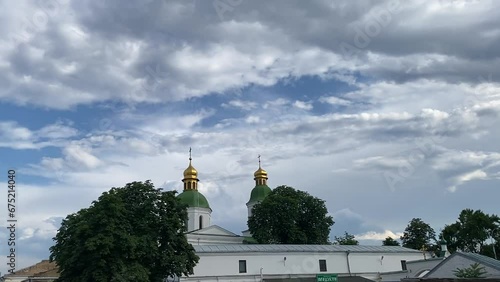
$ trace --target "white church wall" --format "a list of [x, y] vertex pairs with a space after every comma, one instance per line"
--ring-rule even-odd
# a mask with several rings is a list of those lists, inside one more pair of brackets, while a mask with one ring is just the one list
[[189, 234], [187, 235], [188, 243], [189, 243], [193, 245], [210, 245], [231, 244], [243, 244], [244, 237], [240, 237], [219, 236], [207, 235]]
[[[233, 277], [231, 281], [255, 281], [260, 278], [261, 272], [264, 277], [283, 277], [307, 275], [309, 276], [324, 273], [335, 273], [341, 275], [349, 275], [349, 269], [347, 263], [346, 253], [339, 252], [329, 253], [315, 253], [311, 252], [293, 253], [289, 252], [277, 253], [219, 253], [215, 254], [203, 253], [198, 253], [200, 260], [194, 271], [194, 275], [187, 280], [200, 281], [210, 281], [214, 279], [219, 281], [225, 277]], [[422, 259], [422, 254], [418, 253], [349, 253], [349, 260], [351, 275], [360, 275], [370, 279], [375, 279], [380, 272], [398, 271], [401, 270], [401, 260], [415, 260]], [[246, 273], [239, 273], [239, 263], [240, 259], [246, 261]], [[320, 269], [319, 260], [326, 260], [327, 271], [321, 273]]]
[[248, 203], [247, 206], [248, 214], [248, 218], [252, 216], [252, 210], [256, 203], [257, 205], [257, 202], [252, 202], [254, 203]]
[[188, 231], [191, 231], [200, 229], [200, 217], [201, 215], [203, 219], [202, 222], [202, 228], [205, 228], [211, 225], [211, 210], [206, 208], [191, 207], [187, 209], [188, 215], [188, 223], [187, 227]]
[[405, 271], [388, 272], [381, 274], [381, 281], [399, 281], [404, 278], [413, 278], [420, 277], [432, 269], [440, 263], [444, 258], [432, 258], [430, 259], [423, 259], [411, 261], [407, 261], [406, 266], [407, 264], [407, 270]]

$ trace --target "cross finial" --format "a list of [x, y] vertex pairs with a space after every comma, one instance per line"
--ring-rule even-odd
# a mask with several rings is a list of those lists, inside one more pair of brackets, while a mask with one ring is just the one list
[[191, 154], [192, 150], [190, 146], [189, 153], [189, 158], [190, 162], [192, 159]]
[[261, 155], [259, 154], [258, 156], [259, 168], [261, 168]]

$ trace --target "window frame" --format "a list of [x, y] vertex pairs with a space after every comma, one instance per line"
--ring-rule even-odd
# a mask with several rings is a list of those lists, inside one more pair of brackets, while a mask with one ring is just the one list
[[239, 273], [247, 273], [247, 267], [246, 260], [239, 260]]
[[327, 269], [327, 263], [326, 259], [320, 259], [319, 262], [319, 268], [320, 272], [325, 272], [329, 271]]
[[405, 260], [401, 260], [401, 265], [402, 271], [406, 271], [407, 269], [407, 261]]

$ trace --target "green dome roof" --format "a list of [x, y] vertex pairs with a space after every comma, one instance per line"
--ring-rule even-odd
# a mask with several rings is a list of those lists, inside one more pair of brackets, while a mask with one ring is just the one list
[[188, 190], [184, 191], [180, 194], [178, 196], [182, 203], [186, 204], [190, 207], [210, 208], [209, 204], [207, 200], [201, 193], [196, 190]]
[[264, 200], [264, 198], [273, 190], [266, 185], [256, 185], [251, 192], [251, 196], [249, 202], [247, 203], [250, 203]]

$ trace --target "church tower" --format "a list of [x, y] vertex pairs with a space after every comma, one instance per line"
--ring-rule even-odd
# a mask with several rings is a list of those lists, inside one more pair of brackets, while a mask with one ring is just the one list
[[187, 231], [191, 231], [204, 228], [210, 226], [211, 214], [212, 211], [207, 200], [198, 190], [198, 184], [199, 180], [197, 176], [197, 170], [192, 165], [191, 149], [190, 147], [189, 156], [189, 166], [184, 171], [184, 177], [182, 181], [184, 186], [183, 192], [177, 196], [184, 204], [189, 205], [187, 210], [188, 214]]
[[248, 214], [249, 218], [252, 214], [252, 210], [254, 205], [264, 200], [264, 199], [272, 190], [267, 186], [267, 182], [268, 178], [267, 173], [264, 169], [261, 168], [260, 154], [258, 158], [259, 160], [259, 168], [254, 172], [255, 187], [252, 189], [249, 201], [247, 202]]

